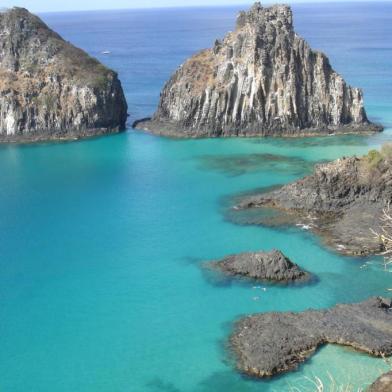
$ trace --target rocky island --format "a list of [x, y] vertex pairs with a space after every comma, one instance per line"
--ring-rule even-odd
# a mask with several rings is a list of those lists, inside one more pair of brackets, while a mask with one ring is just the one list
[[392, 300], [376, 297], [358, 304], [340, 304], [330, 309], [324, 310], [309, 310], [299, 313], [290, 312], [282, 313], [276, 312], [252, 315], [239, 320], [230, 339], [230, 343], [235, 355], [238, 369], [251, 376], [260, 377], [266, 377], [294, 369], [302, 362], [309, 358], [321, 344], [331, 343], [349, 346], [374, 356], [392, 356]]
[[116, 73], [106, 67], [83, 51], [65, 41], [34, 15], [22, 8], [14, 8], [0, 13], [0, 142], [18, 142], [44, 140], [71, 139], [115, 132], [124, 129], [127, 116], [127, 105], [121, 85]]
[[370, 151], [368, 155], [360, 158], [354, 157], [339, 159], [333, 162], [317, 165], [313, 174], [304, 178], [269, 192], [258, 194], [244, 199], [235, 208], [236, 213], [243, 210], [271, 209], [277, 211], [276, 215], [269, 215], [253, 218], [252, 223], [258, 223], [268, 225], [292, 225], [300, 223], [305, 225], [324, 239], [327, 244], [344, 254], [353, 255], [366, 255], [378, 253], [383, 250], [381, 242], [372, 234], [371, 229], [379, 232], [380, 220], [384, 209], [392, 200], [392, 146], [384, 145], [380, 152], [375, 150]]
[[231, 255], [227, 256], [221, 260], [215, 261], [208, 264], [210, 268], [216, 269], [229, 276], [235, 276], [247, 278], [260, 281], [271, 281], [288, 283], [298, 281], [304, 281], [309, 280], [310, 276], [308, 272], [304, 271], [296, 264], [289, 259], [281, 252], [277, 250], [273, 250], [269, 252], [250, 252]]
[[370, 123], [365, 112], [361, 90], [349, 86], [340, 75], [333, 70], [327, 57], [323, 53], [312, 50], [305, 40], [294, 31], [291, 7], [285, 5], [263, 6], [257, 1], [250, 10], [239, 14], [235, 31], [228, 33], [223, 40], [217, 40], [213, 48], [201, 51], [182, 64], [162, 90], [158, 108], [152, 118], [135, 122], [134, 127], [158, 134], [177, 137], [262, 136], [304, 136], [317, 134], [375, 132], [383, 129], [379, 126]]

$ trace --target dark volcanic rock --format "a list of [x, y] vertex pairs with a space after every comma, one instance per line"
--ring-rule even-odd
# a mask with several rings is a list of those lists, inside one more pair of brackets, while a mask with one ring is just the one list
[[[367, 156], [360, 158], [344, 158], [330, 163], [317, 165], [313, 174], [293, 183], [284, 186], [276, 190], [246, 198], [237, 206], [238, 210], [259, 208], [272, 209], [282, 212], [276, 222], [272, 219], [260, 220], [260, 224], [294, 224], [300, 222], [309, 226], [309, 228], [324, 238], [328, 244], [345, 254], [364, 255], [375, 253], [382, 251], [382, 245], [373, 235], [369, 229], [379, 230], [380, 218], [384, 207], [392, 201], [392, 167], [390, 158], [382, 158], [381, 153], [373, 152]], [[371, 159], [374, 154], [380, 154], [380, 160], [375, 167]]]
[[303, 136], [317, 134], [381, 131], [381, 127], [369, 123], [365, 112], [361, 90], [348, 86], [342, 77], [333, 70], [328, 59], [323, 53], [315, 51], [294, 31], [291, 7], [284, 5], [264, 7], [256, 2], [250, 10], [239, 14], [235, 31], [228, 33], [222, 41], [216, 41], [213, 48], [201, 51], [186, 61], [164, 86], [158, 108], [152, 119], [136, 122], [135, 127], [159, 134], [180, 137], [200, 137], [272, 135], [277, 136]]
[[0, 13], [0, 141], [29, 141], [49, 139], [68, 139], [114, 132], [124, 129], [127, 116], [127, 107], [120, 81], [115, 73], [81, 50], [66, 42], [38, 18], [22, 8], [14, 8]]
[[370, 387], [368, 391], [369, 392], [391, 392], [392, 390], [392, 371], [391, 371], [379, 377]]
[[224, 273], [231, 276], [240, 276], [258, 280], [264, 280], [284, 282], [301, 281], [309, 279], [310, 275], [305, 271], [301, 270], [299, 266], [292, 262], [279, 251], [277, 250], [273, 250], [269, 252], [254, 252], [231, 255], [210, 264]]
[[392, 320], [391, 299], [372, 298], [364, 302], [355, 304], [340, 304], [330, 309], [324, 310], [310, 310], [299, 313], [269, 313], [253, 315], [240, 320], [236, 325], [235, 330], [230, 339], [231, 346], [236, 356], [238, 369], [249, 375], [259, 377], [271, 376], [275, 374], [294, 369], [313, 354], [318, 346], [327, 343], [346, 345], [375, 356], [387, 356], [392, 355]]

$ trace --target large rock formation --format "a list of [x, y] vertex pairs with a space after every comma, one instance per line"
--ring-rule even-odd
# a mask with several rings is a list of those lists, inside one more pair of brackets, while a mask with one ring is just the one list
[[0, 13], [0, 141], [30, 141], [46, 139], [68, 139], [118, 131], [125, 128], [127, 113], [127, 106], [121, 85], [116, 73], [104, 66], [81, 50], [66, 42], [38, 18], [22, 8], [15, 8]]
[[[372, 233], [370, 229], [380, 232], [380, 220], [384, 210], [392, 201], [392, 147], [385, 145], [381, 152], [371, 151], [367, 156], [360, 158], [353, 157], [339, 159], [333, 162], [316, 166], [313, 174], [295, 182], [272, 191], [245, 198], [234, 210], [234, 214], [241, 214], [241, 210], [254, 211], [256, 215], [251, 222], [270, 225], [302, 224], [323, 237], [327, 243], [342, 253], [354, 255], [364, 255], [377, 253], [383, 250], [380, 242]], [[259, 208], [276, 210], [278, 214], [256, 214]]]
[[303, 270], [289, 259], [281, 252], [277, 250], [273, 250], [269, 252], [253, 252], [243, 253], [227, 256], [221, 260], [215, 261], [208, 264], [209, 267], [217, 269], [227, 275], [232, 276], [236, 276], [248, 278], [256, 280], [282, 282], [287, 283], [297, 281], [304, 281], [310, 279], [310, 274]]
[[155, 133], [180, 137], [219, 136], [288, 135], [307, 135], [340, 132], [355, 132], [378, 131], [382, 128], [369, 123], [365, 112], [361, 90], [348, 86], [340, 75], [333, 70], [328, 59], [323, 53], [312, 50], [305, 40], [296, 34], [293, 27], [292, 12], [289, 6], [281, 5], [262, 7], [258, 2], [250, 10], [239, 14], [235, 31], [230, 33], [221, 41], [216, 41], [212, 49], [203, 50], [186, 61], [169, 80], [162, 91], [158, 109], [151, 120], [141, 120], [133, 125], [138, 128], [148, 130]]
[[390, 299], [373, 298], [364, 302], [355, 304], [341, 304], [327, 310], [309, 310], [299, 313], [288, 312], [284, 313], [268, 313], [252, 315], [238, 321], [231, 337], [230, 342], [237, 360], [237, 365], [239, 370], [251, 376], [264, 377], [295, 369], [302, 362], [311, 356], [320, 345], [327, 343], [331, 343], [349, 346], [375, 356], [392, 356], [392, 308]]

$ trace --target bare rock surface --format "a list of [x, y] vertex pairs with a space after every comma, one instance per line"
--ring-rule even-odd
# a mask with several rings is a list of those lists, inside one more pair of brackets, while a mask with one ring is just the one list
[[382, 244], [372, 233], [370, 228], [379, 231], [380, 220], [383, 210], [392, 200], [392, 171], [391, 158], [383, 158], [381, 153], [373, 151], [367, 156], [360, 158], [355, 157], [339, 159], [333, 162], [317, 165], [313, 174], [304, 178], [272, 191], [255, 195], [244, 199], [236, 206], [237, 210], [256, 210], [260, 208], [276, 210], [279, 214], [251, 222], [269, 225], [291, 225], [300, 223], [321, 236], [326, 243], [342, 253], [350, 255], [365, 255], [377, 253], [382, 251]]
[[375, 297], [363, 302], [354, 304], [339, 304], [332, 308], [323, 310], [309, 310], [298, 313], [288, 312], [280, 313], [276, 312], [251, 315], [240, 320], [236, 323], [234, 331], [230, 338], [230, 343], [236, 358], [238, 369], [242, 372], [254, 377], [266, 377], [294, 369], [311, 356], [320, 345], [327, 343], [331, 343], [349, 346], [374, 356], [392, 356], [392, 304], [390, 299]]
[[392, 390], [392, 371], [382, 375], [372, 384], [368, 390], [368, 392], [391, 392]]
[[232, 276], [244, 277], [256, 280], [265, 281], [287, 282], [304, 281], [310, 279], [310, 274], [303, 270], [289, 259], [281, 252], [277, 250], [273, 250], [269, 252], [250, 252], [231, 255], [227, 256], [221, 260], [216, 261], [208, 264], [213, 268], [215, 268], [227, 275]]
[[124, 129], [127, 116], [127, 106], [121, 85], [116, 73], [103, 65], [80, 49], [65, 41], [36, 16], [21, 8], [13, 8], [0, 13], [0, 142], [9, 141], [30, 141], [54, 139], [70, 139], [114, 132]]
[[263, 6], [257, 1], [250, 10], [239, 14], [235, 31], [227, 34], [223, 40], [217, 40], [213, 48], [204, 50], [196, 54], [181, 65], [162, 90], [158, 108], [152, 118], [138, 121], [133, 126], [159, 134], [178, 137], [260, 136], [307, 136], [317, 134], [371, 132], [383, 130], [380, 126], [372, 124], [367, 119], [361, 90], [349, 86], [340, 75], [333, 70], [326, 55], [310, 48], [306, 41], [294, 31], [292, 9], [285, 5]]

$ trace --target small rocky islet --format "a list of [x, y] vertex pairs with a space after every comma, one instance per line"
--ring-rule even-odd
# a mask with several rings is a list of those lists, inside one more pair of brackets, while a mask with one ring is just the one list
[[241, 12], [238, 17], [235, 31], [227, 34], [223, 40], [217, 40], [212, 48], [197, 53], [180, 66], [162, 90], [158, 107], [152, 118], [135, 122], [134, 127], [162, 135], [178, 137], [263, 136], [305, 136], [336, 133], [361, 133], [381, 131], [382, 127], [371, 123], [368, 119], [364, 108], [362, 91], [348, 85], [340, 75], [333, 70], [326, 55], [313, 49], [294, 31], [292, 9], [285, 5], [263, 6], [257, 1], [248, 12]]
[[0, 142], [23, 142], [27, 141], [72, 139], [116, 132], [124, 129], [127, 117], [127, 105], [121, 84], [115, 72], [109, 69], [80, 49], [65, 41], [39, 18], [23, 8], [16, 7], [0, 13]]
[[309, 280], [311, 276], [308, 272], [301, 269], [298, 265], [294, 263], [279, 250], [273, 249], [272, 251], [246, 252], [227, 256], [220, 260], [214, 261], [207, 263], [207, 267], [211, 269], [216, 270], [228, 276], [234, 277], [245, 278], [257, 281], [265, 281], [285, 283], [301, 282], [305, 282]]

